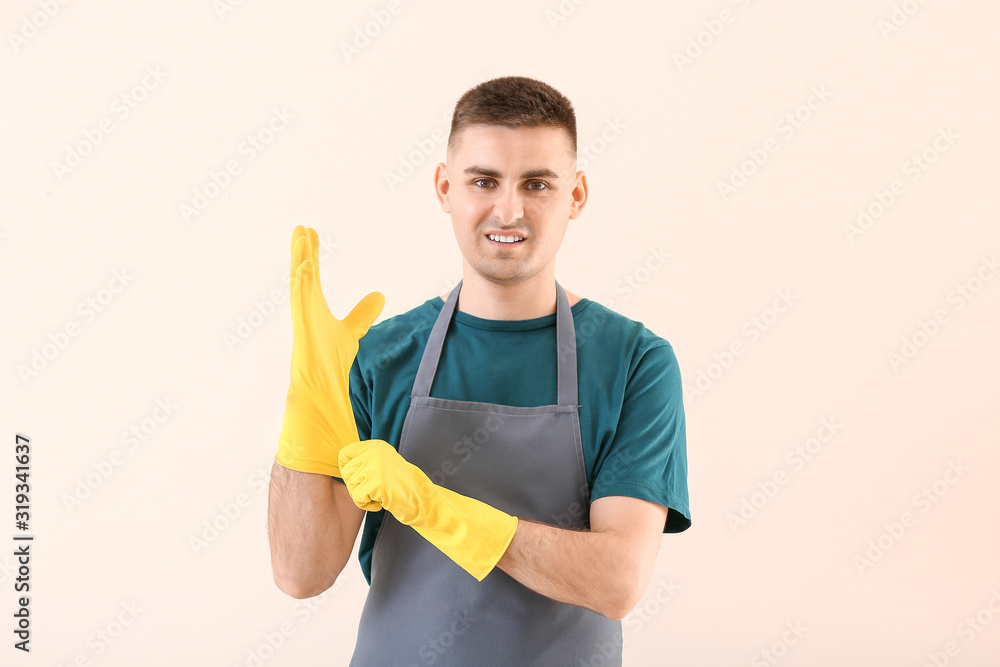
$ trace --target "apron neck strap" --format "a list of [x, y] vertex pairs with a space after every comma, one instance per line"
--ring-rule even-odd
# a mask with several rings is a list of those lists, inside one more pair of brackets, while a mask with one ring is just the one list
[[[578, 397], [578, 389], [576, 339], [573, 317], [564, 289], [556, 282], [557, 301], [556, 324], [557, 348], [557, 399], [559, 405], [577, 405]], [[461, 279], [447, 299], [432, 329], [425, 347], [410, 396], [428, 397], [435, 376], [443, 347], [445, 337], [454, 313], [462, 284]]]

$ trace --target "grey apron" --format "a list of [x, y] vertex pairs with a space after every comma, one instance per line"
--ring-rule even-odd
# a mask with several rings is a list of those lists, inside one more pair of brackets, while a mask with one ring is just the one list
[[[503, 666], [551, 665], [560, 666], [621, 665], [622, 624], [585, 608], [556, 601], [536, 593], [497, 568], [480, 583], [412, 529], [385, 512], [373, 549], [370, 590], [361, 616], [352, 666], [405, 667], [410, 665]], [[413, 386], [398, 450], [406, 460], [421, 468], [435, 483], [484, 502], [510, 514], [568, 528], [589, 529], [589, 494], [580, 435], [575, 327], [565, 291], [556, 282], [557, 296], [558, 405], [524, 407], [433, 398], [429, 394], [461, 287], [461, 281], [451, 293], [431, 331]]]

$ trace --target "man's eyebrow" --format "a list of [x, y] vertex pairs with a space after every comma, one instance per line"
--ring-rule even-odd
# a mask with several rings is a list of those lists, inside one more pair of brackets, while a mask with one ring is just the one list
[[[521, 174], [520, 178], [523, 180], [535, 178], [545, 178], [558, 179], [559, 175], [550, 169], [546, 168], [540, 168], [527, 171]], [[472, 165], [464, 170], [464, 174], [485, 176], [495, 178], [501, 178], [500, 172], [492, 168], [476, 165]]]

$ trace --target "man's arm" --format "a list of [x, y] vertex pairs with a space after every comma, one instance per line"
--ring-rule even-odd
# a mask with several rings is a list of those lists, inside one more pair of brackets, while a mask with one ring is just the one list
[[331, 587], [349, 560], [364, 514], [353, 502], [344, 484], [327, 475], [295, 471], [275, 463], [272, 469], [268, 499], [268, 532], [274, 581], [280, 590], [292, 597], [300, 599], [316, 596]]
[[327, 306], [320, 282], [317, 231], [299, 225], [293, 230], [291, 250], [290, 295], [293, 337], [291, 371], [283, 424], [271, 476], [268, 505], [268, 531], [274, 580], [279, 589], [295, 598], [312, 597], [328, 589], [336, 580], [350, 556], [364, 514], [354, 504], [342, 483], [332, 478], [341, 476], [337, 462], [340, 447], [359, 438], [350, 390], [350, 379], [360, 342], [384, 307], [384, 297], [376, 291], [366, 295], [342, 321], [334, 317]]
[[587, 608], [614, 620], [622, 619], [634, 608], [648, 587], [658, 550], [668, 508], [649, 501], [623, 496], [612, 496], [596, 499], [590, 506], [591, 531], [572, 530], [519, 518], [515, 535], [496, 566], [524, 585], [549, 598]]

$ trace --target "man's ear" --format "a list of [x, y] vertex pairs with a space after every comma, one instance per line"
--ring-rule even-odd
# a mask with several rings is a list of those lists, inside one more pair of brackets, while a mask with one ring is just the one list
[[450, 182], [448, 179], [446, 163], [438, 163], [435, 170], [434, 180], [435, 186], [435, 191], [442, 209], [446, 213], [450, 213], [450, 204], [447, 195], [450, 188]]
[[588, 188], [585, 174], [582, 170], [577, 173], [577, 180], [572, 194], [573, 198], [571, 205], [569, 219], [576, 219], [581, 215], [588, 198]]

